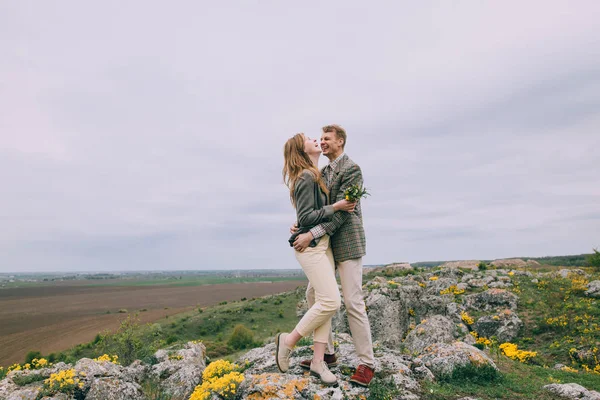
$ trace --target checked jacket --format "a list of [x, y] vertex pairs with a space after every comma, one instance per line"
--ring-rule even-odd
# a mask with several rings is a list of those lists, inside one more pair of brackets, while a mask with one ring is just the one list
[[[336, 211], [329, 222], [321, 223], [318, 227], [323, 229], [331, 238], [331, 243], [332, 249], [336, 263], [363, 257], [366, 253], [366, 239], [362, 219], [361, 205], [359, 200], [353, 213], [342, 211]], [[345, 153], [338, 162], [333, 171], [333, 176], [329, 187], [331, 204], [344, 199], [344, 193], [347, 188], [353, 185], [363, 185], [362, 171], [356, 163], [354, 163]], [[325, 167], [321, 172], [324, 179], [326, 179], [325, 172]]]

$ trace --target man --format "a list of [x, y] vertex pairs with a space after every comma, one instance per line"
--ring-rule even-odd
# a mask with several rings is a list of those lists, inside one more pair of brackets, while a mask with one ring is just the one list
[[[366, 242], [359, 199], [353, 213], [340, 211], [335, 213], [330, 222], [326, 222], [316, 226], [308, 232], [298, 236], [294, 243], [294, 248], [299, 251], [304, 251], [311, 241], [326, 234], [331, 235], [331, 244], [337, 269], [339, 273], [350, 328], [356, 350], [360, 363], [350, 381], [363, 386], [368, 386], [374, 376], [374, 359], [371, 333], [362, 291], [362, 258], [366, 253]], [[321, 144], [322, 153], [331, 161], [321, 172], [330, 193], [331, 203], [344, 199], [344, 191], [349, 187], [356, 184], [362, 186], [363, 182], [361, 169], [343, 152], [347, 139], [346, 131], [338, 125], [329, 125], [322, 128]], [[330, 334], [324, 361], [331, 367], [337, 365], [332, 334]], [[314, 289], [309, 284], [306, 295], [310, 308], [315, 300]], [[302, 368], [310, 368], [310, 360], [301, 361]]]

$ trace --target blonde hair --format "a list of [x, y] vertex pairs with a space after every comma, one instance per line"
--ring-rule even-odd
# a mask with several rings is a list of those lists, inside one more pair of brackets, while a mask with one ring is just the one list
[[294, 207], [296, 207], [294, 192], [296, 182], [300, 179], [304, 170], [310, 171], [324, 193], [328, 194], [328, 190], [323, 180], [319, 171], [305, 151], [304, 148], [305, 137], [303, 133], [299, 133], [287, 140], [284, 146], [284, 164], [282, 173], [284, 182], [290, 191], [290, 199]]
[[341, 138], [344, 142], [343, 141], [342, 149], [344, 149], [346, 144], [347, 139], [347, 135], [345, 131], [341, 126], [334, 124], [331, 125], [323, 126], [322, 130], [324, 133], [327, 132], [334, 132], [337, 138]]

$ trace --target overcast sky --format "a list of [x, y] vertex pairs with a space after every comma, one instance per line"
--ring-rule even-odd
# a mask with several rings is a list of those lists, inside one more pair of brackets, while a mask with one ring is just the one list
[[366, 2], [194, 1], [101, 1], [3, 1], [0, 9], [0, 271], [299, 268], [287, 241], [295, 214], [281, 177], [284, 141], [299, 131], [318, 138], [323, 124], [338, 123], [348, 130], [347, 154], [361, 166], [372, 196], [363, 203], [367, 248], [366, 264], [427, 260], [470, 259], [579, 254], [600, 246], [600, 1], [519, 1], [485, 2], [471, 1]]

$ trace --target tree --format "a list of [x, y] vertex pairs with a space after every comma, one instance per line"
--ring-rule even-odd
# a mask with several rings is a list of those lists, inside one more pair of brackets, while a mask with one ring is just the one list
[[595, 269], [600, 269], [600, 253], [597, 249], [593, 249], [594, 253], [588, 256], [587, 259], [588, 264], [592, 267], [597, 268]]

